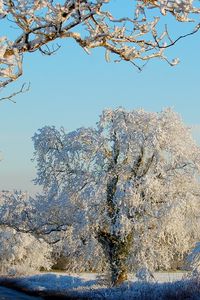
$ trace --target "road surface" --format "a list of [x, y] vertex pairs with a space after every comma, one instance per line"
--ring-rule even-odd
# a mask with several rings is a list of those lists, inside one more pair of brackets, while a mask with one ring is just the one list
[[15, 291], [15, 290], [4, 287], [1, 287], [0, 285], [0, 300], [42, 300], [42, 298], [41, 297], [37, 297], [29, 296], [21, 292]]

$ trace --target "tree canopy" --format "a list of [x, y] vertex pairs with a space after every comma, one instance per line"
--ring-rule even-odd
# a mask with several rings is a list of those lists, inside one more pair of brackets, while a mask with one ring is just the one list
[[[165, 54], [165, 49], [175, 44], [178, 40], [199, 30], [199, 21], [198, 17], [200, 12], [199, 1], [185, 0], [180, 1], [178, 0], [138, 0], [134, 3], [129, 1], [119, 1], [115, 3], [111, 0], [75, 0], [59, 1], [39, 0], [35, 1], [31, 0], [0, 0], [0, 22], [4, 29], [4, 33], [0, 37], [0, 87], [4, 87], [10, 83], [18, 79], [23, 73], [23, 57], [24, 53], [29, 52], [39, 51], [43, 54], [49, 55], [58, 50], [59, 46], [52, 46], [52, 42], [62, 39], [72, 38], [76, 42], [88, 53], [94, 48], [101, 47], [105, 49], [106, 53], [106, 60], [110, 61], [110, 53], [116, 54], [116, 61], [124, 60], [131, 62], [140, 69], [143, 64], [153, 58], [157, 57], [167, 61], [172, 65], [178, 64], [178, 59], [169, 60]], [[190, 26], [189, 32], [175, 38], [171, 36], [167, 26], [168, 21], [166, 18], [166, 25], [163, 29], [159, 26], [160, 22], [167, 14], [173, 16], [177, 22], [194, 22], [193, 30]], [[113, 6], [125, 5], [129, 6], [130, 13], [126, 15], [116, 15], [113, 10]], [[6, 33], [8, 28], [12, 31], [10, 35]]]

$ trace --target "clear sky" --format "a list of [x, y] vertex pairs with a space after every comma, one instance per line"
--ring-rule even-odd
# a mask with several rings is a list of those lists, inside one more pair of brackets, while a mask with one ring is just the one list
[[200, 85], [199, 81], [200, 59], [199, 49], [200, 43], [200, 34], [190, 37], [176, 45], [168, 54], [172, 57], [179, 57], [181, 62], [177, 67], [171, 67], [163, 61], [155, 60], [149, 62], [140, 74], [130, 63], [105, 63], [103, 50], [94, 50], [89, 57], [81, 48], [72, 41], [66, 40], [61, 42], [62, 47], [56, 54], [50, 57], [45, 57], [38, 53], [27, 54], [24, 58], [24, 76], [17, 83], [7, 88], [6, 93], [8, 94], [20, 87], [23, 82], [31, 82], [31, 90], [16, 97], [17, 104], [9, 102], [0, 102], [0, 148], [2, 160], [0, 164], [0, 189], [21, 189], [34, 193], [38, 189], [30, 182], [35, 176], [35, 166], [31, 159], [33, 155], [33, 145], [31, 138], [38, 129], [45, 125], [53, 125], [71, 130], [83, 126], [93, 126], [97, 120], [99, 115], [104, 108], [122, 106], [128, 109], [143, 108], [150, 111], [158, 111], [169, 106], [182, 115], [183, 119], [187, 125], [192, 126], [196, 138], [200, 141]]

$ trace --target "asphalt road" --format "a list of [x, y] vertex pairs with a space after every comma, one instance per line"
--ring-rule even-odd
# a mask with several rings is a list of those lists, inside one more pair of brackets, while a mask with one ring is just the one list
[[42, 298], [41, 297], [37, 297], [29, 296], [21, 292], [15, 291], [15, 290], [4, 287], [1, 287], [0, 285], [0, 300], [42, 300]]

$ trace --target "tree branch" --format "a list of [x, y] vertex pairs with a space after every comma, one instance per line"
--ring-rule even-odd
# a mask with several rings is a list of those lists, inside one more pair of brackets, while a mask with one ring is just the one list
[[27, 93], [25, 92], [29, 91], [30, 87], [30, 82], [26, 87], [26, 83], [23, 83], [23, 84], [20, 89], [21, 90], [17, 90], [19, 91], [13, 93], [8, 96], [7, 96], [0, 98], [0, 101], [6, 101], [4, 100], [11, 101], [12, 103], [16, 103], [16, 102], [13, 98], [18, 95], [20, 94]]

